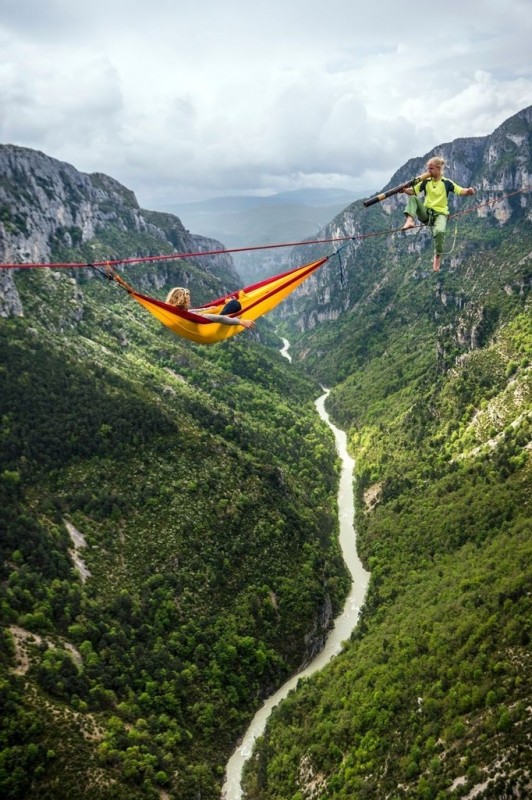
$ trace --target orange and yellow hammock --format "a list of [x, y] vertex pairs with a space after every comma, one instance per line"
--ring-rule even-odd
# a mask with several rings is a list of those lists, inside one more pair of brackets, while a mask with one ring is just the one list
[[[226, 316], [236, 316], [250, 320], [255, 320], [273, 309], [289, 295], [317, 269], [331, 257], [327, 256], [318, 260], [259, 282], [215, 300], [201, 307], [206, 313], [219, 314], [226, 303], [233, 298], [238, 299], [242, 307], [241, 311]], [[213, 344], [224, 340], [244, 330], [240, 325], [226, 325], [206, 319], [199, 314], [179, 309], [164, 302], [138, 293], [115, 274], [114, 279], [127, 290], [132, 297], [163, 324], [179, 336], [200, 344]]]

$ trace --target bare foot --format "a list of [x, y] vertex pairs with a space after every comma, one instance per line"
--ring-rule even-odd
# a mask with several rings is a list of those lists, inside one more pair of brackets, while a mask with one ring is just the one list
[[441, 259], [441, 255], [437, 254], [435, 254], [433, 260], [433, 271], [438, 272], [440, 271]]
[[402, 228], [400, 229], [404, 231], [412, 228], [415, 227], [415, 223], [413, 218], [409, 216], [407, 216], [407, 218]]

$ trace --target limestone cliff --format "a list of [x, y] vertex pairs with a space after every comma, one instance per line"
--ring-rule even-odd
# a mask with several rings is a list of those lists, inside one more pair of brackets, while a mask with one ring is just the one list
[[[291, 320], [297, 332], [312, 330], [322, 322], [335, 321], [341, 313], [354, 312], [387, 290], [395, 272], [404, 272], [407, 265], [415, 259], [414, 269], [407, 270], [404, 280], [425, 280], [430, 272], [430, 242], [426, 229], [419, 235], [396, 235], [365, 239], [379, 231], [402, 226], [405, 195], [398, 194], [369, 209], [364, 208], [361, 201], [355, 202], [338, 215], [313, 238], [357, 237], [301, 287], [278, 312], [286, 321]], [[479, 232], [473, 237], [466, 236], [460, 231], [453, 246], [453, 230], [448, 236], [450, 253], [447, 257], [447, 269], [457, 271], [480, 250], [488, 247], [502, 234], [508, 236], [512, 226], [517, 225], [529, 231], [532, 220], [532, 202], [529, 191], [532, 173], [532, 105], [508, 119], [490, 135], [483, 137], [462, 138], [439, 145], [421, 157], [410, 159], [391, 178], [387, 185], [375, 190], [385, 191], [424, 171], [427, 160], [434, 155], [442, 155], [446, 161], [445, 173], [463, 187], [474, 185], [478, 193], [475, 198], [452, 198], [450, 205], [451, 213], [473, 206], [481, 206], [467, 217]], [[292, 252], [291, 263], [295, 266], [305, 260], [331, 253], [335, 245], [326, 245]], [[519, 293], [530, 288], [531, 277], [521, 273], [508, 279], [506, 291]], [[451, 292], [437, 289], [437, 296], [443, 304], [454, 303]], [[465, 336], [462, 330], [460, 337], [474, 346], [475, 334]], [[529, 249], [520, 256], [529, 265], [531, 253]], [[476, 308], [472, 313], [475, 318], [479, 312]]]
[[[172, 215], [143, 210], [139, 206], [134, 193], [109, 176], [98, 173], [90, 175], [79, 172], [72, 166], [52, 158], [38, 151], [11, 145], [0, 145], [0, 261], [4, 263], [45, 262], [61, 260], [59, 255], [83, 252], [88, 261], [177, 252], [199, 252], [222, 248], [219, 242], [192, 234], [184, 228], [180, 220]], [[235, 288], [239, 282], [230, 257], [224, 254], [203, 259], [196, 259], [195, 263], [216, 276], [223, 288]], [[0, 271], [0, 316], [22, 316], [23, 310], [11, 271]], [[145, 287], [163, 285], [168, 270], [164, 268], [141, 279]], [[127, 252], [118, 249], [117, 242], [127, 243]], [[78, 255], [63, 260], [81, 260]]]

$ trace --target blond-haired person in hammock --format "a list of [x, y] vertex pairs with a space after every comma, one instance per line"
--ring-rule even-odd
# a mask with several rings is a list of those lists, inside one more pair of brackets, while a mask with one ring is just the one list
[[[464, 188], [442, 175], [445, 161], [442, 157], [434, 156], [427, 163], [427, 169], [430, 174], [430, 178], [422, 180], [413, 186], [403, 189], [404, 193], [410, 195], [405, 211], [406, 221], [401, 230], [407, 230], [415, 226], [414, 216], [423, 223], [431, 226], [434, 244], [433, 270], [439, 272], [443, 250], [447, 219], [449, 215], [448, 200], [448, 195], [452, 192], [458, 195], [474, 195], [476, 190], [472, 187]], [[424, 194], [424, 200], [420, 199], [419, 194]]]
[[168, 294], [166, 298], [166, 303], [186, 311], [200, 315], [211, 321], [226, 325], [240, 325], [247, 329], [253, 328], [255, 324], [254, 320], [248, 320], [237, 317], [226, 316], [228, 314], [235, 313], [241, 310], [241, 305], [239, 301], [235, 299], [231, 299], [224, 307], [221, 314], [214, 314], [208, 313], [208, 309], [198, 309], [190, 308], [191, 297], [189, 289], [182, 287], [174, 287]]

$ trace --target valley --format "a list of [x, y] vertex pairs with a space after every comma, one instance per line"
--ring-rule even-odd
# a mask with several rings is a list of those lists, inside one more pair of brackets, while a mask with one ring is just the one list
[[[424, 234], [387, 234], [401, 225], [403, 197], [367, 209], [355, 198], [309, 238], [354, 237], [340, 258], [332, 258], [255, 329], [211, 348], [178, 339], [94, 269], [0, 270], [0, 404], [1, 644], [0, 791], [11, 800], [191, 800], [220, 800], [228, 760], [263, 702], [300, 671], [324, 644], [349, 595], [351, 580], [342, 552], [338, 491], [342, 473], [331, 428], [316, 414], [315, 400], [331, 387], [323, 406], [334, 426], [344, 431], [348, 457], [353, 460], [357, 549], [369, 582], [359, 622], [330, 663], [303, 681], [273, 710], [243, 771], [244, 800], [520, 798], [530, 793], [530, 655], [532, 355], [532, 222], [529, 191], [532, 108], [524, 109], [488, 136], [439, 145], [457, 182], [476, 186], [480, 208], [460, 218], [438, 275], [431, 274], [431, 240]], [[87, 175], [36, 151], [4, 144], [0, 149], [1, 262], [70, 262], [170, 255], [163, 265], [124, 265], [120, 273], [134, 286], [162, 300], [170, 286], [187, 286], [199, 304], [237, 289], [243, 281], [227, 253], [182, 260], [179, 253], [220, 249], [220, 242], [191, 232], [173, 214], [140, 209], [133, 193], [105, 175]], [[330, 245], [315, 244], [283, 254], [286, 269], [330, 253]], [[405, 163], [389, 180], [392, 187], [420, 172], [426, 156]], [[283, 339], [290, 342], [291, 363], [281, 353]]]

